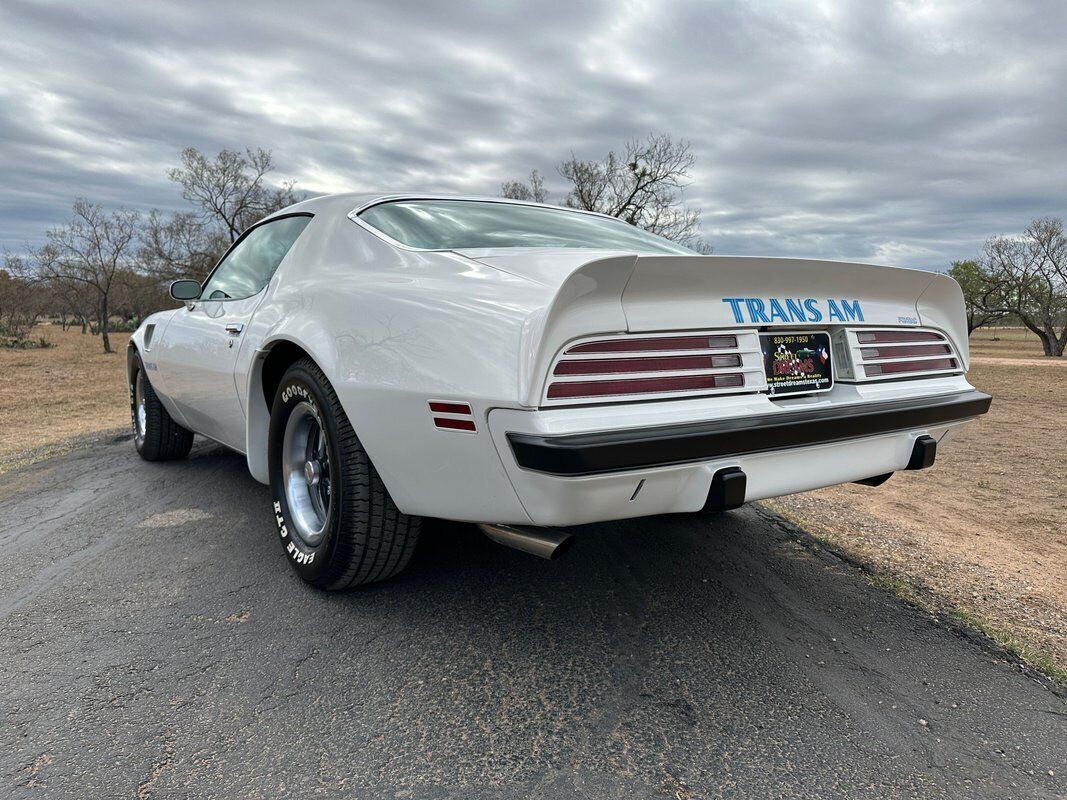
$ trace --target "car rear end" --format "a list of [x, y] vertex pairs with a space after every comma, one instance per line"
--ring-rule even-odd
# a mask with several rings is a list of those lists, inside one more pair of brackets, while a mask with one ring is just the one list
[[[700, 256], [632, 256], [570, 252], [540, 255], [537, 268], [564, 274], [553, 302], [530, 320], [525, 336], [521, 407], [491, 409], [488, 428], [508, 476], [533, 524], [558, 526], [647, 515], [734, 507], [744, 502], [853, 481], [879, 483], [897, 470], [926, 468], [933, 463], [938, 445], [959, 425], [987, 411], [991, 398], [974, 390], [965, 377], [968, 356], [962, 297], [954, 281], [934, 273], [835, 262]], [[483, 252], [466, 255], [498, 268], [523, 274], [525, 254]]]

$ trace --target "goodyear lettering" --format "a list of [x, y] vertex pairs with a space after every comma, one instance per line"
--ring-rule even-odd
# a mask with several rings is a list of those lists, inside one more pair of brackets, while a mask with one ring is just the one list
[[757, 298], [740, 297], [736, 298], [723, 298], [722, 302], [729, 305], [734, 321], [739, 324], [810, 323], [818, 323], [825, 319], [831, 322], [864, 322], [864, 316], [861, 301], [857, 299], [831, 298], [820, 300], [816, 298]]
[[298, 397], [310, 404], [314, 412], [317, 414], [317, 407], [314, 398], [305, 387], [297, 384], [291, 384], [282, 390], [281, 399], [283, 403], [287, 402], [294, 397]]
[[294, 396], [299, 396], [306, 400], [311, 400], [310, 395], [306, 388], [297, 384], [291, 384], [284, 389], [282, 393], [282, 401], [286, 402]]

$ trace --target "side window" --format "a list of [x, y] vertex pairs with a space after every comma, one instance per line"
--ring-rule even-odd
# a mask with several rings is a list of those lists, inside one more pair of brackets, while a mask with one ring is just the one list
[[217, 300], [224, 299], [241, 299], [253, 296], [265, 287], [289, 249], [310, 221], [311, 216], [293, 216], [266, 223], [250, 231], [225, 258], [210, 277], [201, 294], [201, 299]]

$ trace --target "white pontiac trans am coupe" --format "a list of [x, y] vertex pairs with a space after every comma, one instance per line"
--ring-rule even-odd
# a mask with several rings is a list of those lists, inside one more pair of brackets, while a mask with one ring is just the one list
[[130, 339], [127, 364], [136, 448], [150, 462], [186, 456], [195, 432], [244, 453], [252, 476], [271, 487], [277, 534], [294, 570], [319, 588], [340, 589], [393, 576], [410, 560], [423, 516], [475, 522], [496, 540], [545, 557], [556, 557], [572, 541], [564, 526], [647, 515], [731, 509], [750, 501], [851, 481], [879, 485], [896, 470], [928, 468], [939, 444], [962, 423], [986, 412], [992, 400], [966, 381], [968, 345], [962, 293], [953, 279], [931, 272], [825, 261], [700, 255], [613, 218], [562, 208], [496, 199], [342, 194], [307, 200], [268, 217], [242, 234], [203, 283], [176, 280], [170, 291], [184, 306], [149, 316]]

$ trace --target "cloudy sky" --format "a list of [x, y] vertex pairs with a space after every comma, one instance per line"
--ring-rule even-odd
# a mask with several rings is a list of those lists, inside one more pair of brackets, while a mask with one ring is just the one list
[[496, 194], [502, 181], [540, 168], [557, 199], [564, 190], [554, 165], [571, 152], [588, 159], [654, 130], [690, 140], [698, 161], [685, 201], [701, 210], [703, 233], [721, 253], [843, 258], [936, 268], [976, 252], [987, 235], [1017, 231], [1036, 215], [1067, 216], [1067, 5], [1063, 1], [951, 2], [800, 0], [793, 2], [538, 2], [238, 3], [149, 2], [57, 3], [5, 0], [0, 9], [0, 248], [16, 249], [40, 241], [47, 227], [65, 219], [74, 196], [136, 208], [181, 208], [183, 199], [164, 174], [184, 145], [208, 151], [257, 145], [272, 150], [281, 176], [310, 192], [413, 189]]

